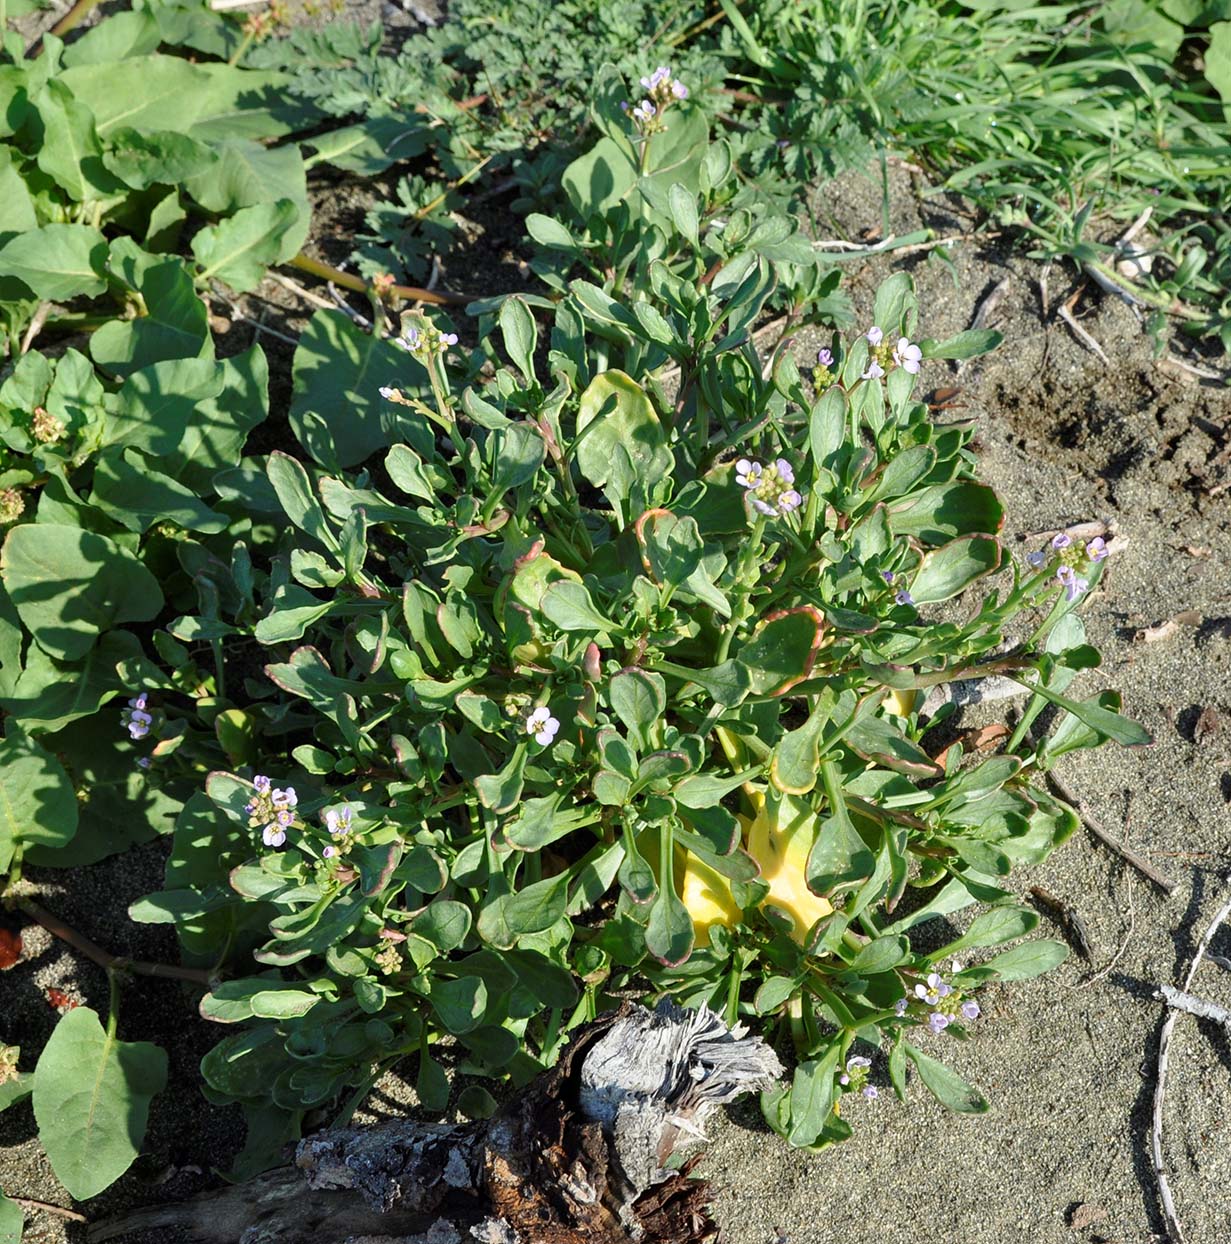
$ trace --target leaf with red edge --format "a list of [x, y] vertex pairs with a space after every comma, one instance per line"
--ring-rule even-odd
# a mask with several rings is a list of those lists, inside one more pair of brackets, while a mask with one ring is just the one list
[[0, 971], [11, 969], [21, 958], [23, 946], [20, 932], [0, 927]]
[[748, 668], [754, 694], [781, 695], [810, 676], [821, 643], [825, 625], [824, 615], [815, 607], [809, 605], [772, 614], [753, 637], [737, 654], [740, 661]]

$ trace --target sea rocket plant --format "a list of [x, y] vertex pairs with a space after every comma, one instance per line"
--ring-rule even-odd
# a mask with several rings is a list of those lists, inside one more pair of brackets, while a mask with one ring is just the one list
[[795, 478], [793, 469], [787, 460], [779, 458], [766, 468], [758, 462], [742, 457], [735, 464], [735, 481], [748, 492], [750, 503], [757, 512], [768, 517], [778, 517], [797, 509], [802, 503], [802, 496], [794, 486]]
[[245, 807], [250, 827], [254, 829], [260, 828], [263, 844], [278, 849], [286, 843], [288, 830], [292, 828], [302, 830], [304, 826], [297, 813], [298, 797], [293, 787], [274, 788], [268, 776], [258, 775], [253, 778], [254, 795]]
[[620, 107], [633, 119], [641, 133], [646, 136], [663, 130], [662, 114], [673, 104], [687, 99], [689, 94], [687, 86], [679, 80], [672, 78], [669, 67], [659, 66], [651, 74], [640, 79], [640, 84], [646, 92], [646, 97], [634, 105], [625, 100]]
[[143, 692], [128, 701], [128, 707], [121, 711], [121, 724], [126, 727], [132, 740], [139, 740], [145, 738], [149, 733], [153, 718], [147, 709], [147, 694]]

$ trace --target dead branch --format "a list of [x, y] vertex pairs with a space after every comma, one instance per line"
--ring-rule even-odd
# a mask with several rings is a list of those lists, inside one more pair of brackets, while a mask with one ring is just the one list
[[[1163, 1210], [1168, 1239], [1173, 1244], [1184, 1244], [1184, 1233], [1176, 1211], [1163, 1156], [1163, 1117], [1170, 1042], [1177, 1015], [1177, 1009], [1170, 1009], [1160, 1031], [1151, 1141], [1153, 1167]], [[1217, 931], [1231, 914], [1231, 897], [1227, 897], [1201, 938], [1183, 981], [1182, 990], [1187, 993], [1198, 969]]]
[[202, 1244], [339, 1244], [371, 1236], [395, 1244], [457, 1244], [475, 1239], [493, 1244], [703, 1244], [717, 1238], [717, 1227], [707, 1212], [708, 1184], [689, 1177], [692, 1160], [676, 1171], [664, 1169], [672, 1154], [704, 1138], [704, 1121], [719, 1105], [772, 1084], [783, 1074], [777, 1056], [760, 1040], [729, 1029], [709, 1010], [687, 1011], [665, 1001], [654, 1013], [628, 1005], [581, 1028], [554, 1069], [544, 1073], [490, 1120], [453, 1126], [407, 1120], [321, 1133], [300, 1142], [293, 1165], [183, 1204], [147, 1209], [119, 1222], [98, 1224], [88, 1237], [95, 1244], [142, 1229], [175, 1227]]

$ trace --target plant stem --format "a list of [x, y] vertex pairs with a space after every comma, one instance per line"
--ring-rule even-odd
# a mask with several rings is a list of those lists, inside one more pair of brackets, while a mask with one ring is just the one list
[[209, 987], [213, 984], [214, 974], [206, 970], [134, 960], [111, 954], [68, 926], [31, 899], [21, 898], [16, 903], [17, 907], [54, 935], [112, 974], [123, 971], [146, 976], [189, 981]]
[[114, 1039], [117, 1032], [120, 1000], [119, 973], [112, 968], [108, 968], [109, 989], [110, 993], [108, 1018], [106, 1031], [108, 1039]]
[[[301, 253], [289, 261], [290, 266], [357, 292], [372, 294], [372, 285], [361, 278]], [[433, 291], [417, 287], [394, 285], [390, 292], [395, 296], [407, 301], [416, 301], [440, 305], [463, 305], [475, 300], [472, 296], [446, 291]]]

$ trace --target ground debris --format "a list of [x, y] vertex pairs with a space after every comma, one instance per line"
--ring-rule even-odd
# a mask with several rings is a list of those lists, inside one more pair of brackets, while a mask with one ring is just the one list
[[1199, 627], [1203, 621], [1203, 615], [1197, 610], [1187, 609], [1163, 621], [1136, 631], [1135, 641], [1150, 643], [1165, 641], [1173, 637], [1183, 629]]
[[1105, 1219], [1107, 1215], [1106, 1209], [1095, 1204], [1082, 1202], [1075, 1205], [1071, 1208], [1067, 1216], [1067, 1225], [1073, 1230], [1079, 1231]]

